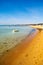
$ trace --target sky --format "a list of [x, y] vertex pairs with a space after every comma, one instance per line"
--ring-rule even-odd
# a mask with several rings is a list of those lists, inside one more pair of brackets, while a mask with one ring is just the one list
[[28, 24], [39, 23], [43, 23], [43, 0], [0, 0], [0, 24]]

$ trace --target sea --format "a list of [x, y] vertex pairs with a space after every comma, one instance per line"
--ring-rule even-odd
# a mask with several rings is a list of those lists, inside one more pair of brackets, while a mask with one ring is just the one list
[[[7, 50], [8, 50], [12, 48], [21, 43], [22, 40], [26, 38], [26, 36], [30, 34], [31, 32], [36, 31], [34, 29], [28, 26], [6, 26], [0, 25], [0, 55]], [[18, 30], [18, 32], [14, 32], [14, 30]]]

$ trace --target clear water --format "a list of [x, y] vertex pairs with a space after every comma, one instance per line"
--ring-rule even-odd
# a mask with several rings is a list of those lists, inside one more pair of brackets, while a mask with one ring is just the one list
[[[29, 34], [30, 34], [30, 33], [32, 29], [33, 28], [31, 28], [28, 26], [22, 26], [24, 27], [20, 26], [9, 26], [11, 27], [7, 26], [0, 26], [0, 54], [6, 50], [11, 48], [18, 44], [19, 43]], [[12, 31], [16, 29], [20, 31], [18, 32], [14, 32]]]

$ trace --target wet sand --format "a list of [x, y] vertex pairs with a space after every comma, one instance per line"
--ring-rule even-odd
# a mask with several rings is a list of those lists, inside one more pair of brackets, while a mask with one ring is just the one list
[[33, 32], [30, 36], [29, 34], [26, 39], [22, 40], [21, 44], [17, 45], [16, 47], [9, 50], [5, 53], [6, 54], [1, 57], [0, 58], [0, 65], [43, 65], [43, 30], [39, 31], [35, 30], [37, 31]]

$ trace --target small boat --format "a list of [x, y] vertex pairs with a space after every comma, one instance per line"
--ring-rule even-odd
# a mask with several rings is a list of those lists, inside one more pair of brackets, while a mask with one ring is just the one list
[[17, 30], [13, 30], [13, 32], [19, 32], [19, 30], [15, 29]]

